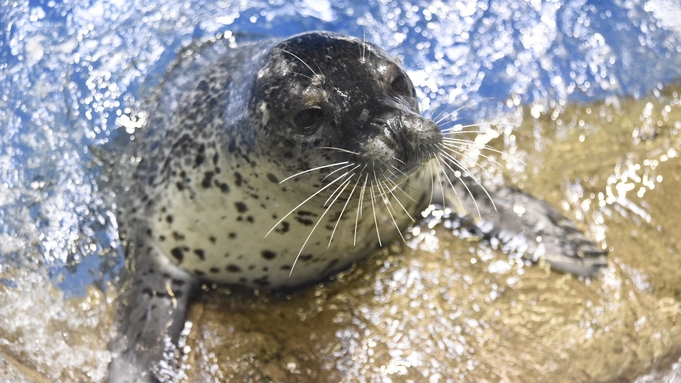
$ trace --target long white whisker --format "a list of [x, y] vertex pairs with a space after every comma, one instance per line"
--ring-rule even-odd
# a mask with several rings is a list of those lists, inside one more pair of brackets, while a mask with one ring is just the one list
[[[492, 204], [496, 212], [497, 209], [496, 206], [491, 196], [486, 189], [482, 184], [469, 170], [462, 166], [460, 162], [450, 154], [445, 151], [441, 151], [440, 153], [445, 156], [444, 158], [450, 161], [460, 169], [469, 177], [474, 180], [474, 182], [478, 184], [486, 195]], [[463, 180], [460, 176], [456, 175], [456, 171], [452, 169], [455, 174], [454, 175], [459, 179], [469, 192], [472, 198], [473, 196], [472, 194]]]
[[281, 184], [291, 179], [303, 174], [314, 171], [326, 168], [343, 165], [350, 163], [348, 161], [344, 161], [342, 162], [335, 163], [333, 164], [325, 165], [309, 169], [292, 175], [279, 182], [279, 184]]
[[[396, 211], [394, 215], [393, 213], [393, 209], [391, 204], [385, 192], [382, 193], [384, 193], [384, 197], [382, 197], [383, 202], [397, 230], [404, 243], [406, 243], [406, 241], [401, 232], [401, 230], [394, 217], [395, 214], [396, 216]], [[385, 188], [384, 187], [380, 182], [376, 184], [379, 189]]]
[[[393, 192], [390, 188], [391, 187], [385, 187], [387, 188], [389, 192], [397, 202], [405, 213], [406, 213], [412, 222], [415, 222], [414, 218], [411, 215], [406, 209]], [[385, 177], [386, 181], [391, 181], [386, 177]], [[398, 187], [397, 187], [398, 189], [400, 188]]]
[[429, 202], [428, 206], [432, 205], [433, 196], [434, 190], [434, 182], [433, 165], [432, 160], [430, 163], [429, 161], [429, 166], [431, 178], [431, 190], [430, 195]]
[[[441, 162], [439, 158], [437, 160], [438, 165], [442, 171], [442, 173], [445, 178], [448, 182], [454, 193], [460, 206], [463, 208], [463, 204], [459, 195], [450, 178], [442, 165], [442, 163], [442, 162], [450, 169], [455, 174], [457, 173], [445, 162], [444, 161]], [[474, 198], [472, 198], [478, 212], [479, 217], [480, 217], [479, 210], [477, 207], [477, 203]], [[467, 190], [468, 188], [466, 186], [464, 182], [464, 188], [465, 186]]]
[[[399, 190], [409, 199], [415, 203], [417, 203], [417, 201], [408, 194], [398, 185], [394, 182], [388, 178], [386, 176], [386, 180], [392, 184], [391, 186]], [[392, 174], [393, 176], [395, 175], [393, 174]]]
[[284, 49], [278, 48], [277, 49], [290, 55], [297, 59], [307, 67], [314, 75], [318, 75], [306, 62], [296, 55]]
[[[297, 262], [305, 247], [312, 235], [320, 223], [341, 194], [341, 191], [336, 197], [323, 212], [311, 230], [303, 244], [293, 263], [289, 274], [289, 278], [290, 278]], [[348, 185], [352, 178], [348, 178], [343, 184]]]
[[[326, 207], [330, 200], [335, 197], [337, 193], [340, 194], [339, 191], [343, 186], [345, 184], [351, 181], [351, 180], [355, 173], [351, 173], [346, 179], [346, 180], [336, 187], [336, 188], [329, 196], [322, 206], [323, 208]], [[349, 171], [349, 172], [353, 172], [356, 168], [354, 168]], [[357, 165], [358, 168], [361, 165]]]
[[[334, 170], [325, 176], [322, 180], [326, 180], [328, 177], [337, 172], [344, 169], [349, 167], [355, 164], [353, 163], [349, 163], [339, 168]], [[361, 165], [356, 165], [359, 166]]]
[[326, 149], [338, 151], [347, 153], [355, 155], [359, 155], [359, 153], [344, 149], [335, 147], [319, 147], [315, 149]]
[[282, 218], [266, 233], [265, 238], [282, 222], [295, 211], [310, 200], [338, 181], [344, 178], [349, 172], [347, 172], [342, 175], [338, 177], [306, 199], [294, 208]]
[[331, 234], [328, 245], [327, 244], [327, 249], [329, 248], [333, 238], [336, 230], [343, 215], [345, 210], [353, 196], [355, 190], [361, 177], [359, 176], [358, 175], [357, 179], [341, 211], [337, 221]]
[[446, 209], [447, 207], [447, 200], [445, 197], [446, 195], [443, 182], [442, 183], [442, 179], [440, 175], [441, 172], [437, 172], [434, 174], [436, 174], [438, 181], [438, 182], [440, 185], [442, 196], [443, 207]]
[[[463, 151], [459, 150], [462, 145], [474, 145], [481, 150], [493, 152], [499, 154], [503, 156], [510, 156], [514, 160], [526, 165], [523, 161], [516, 156], [509, 153], [494, 148], [486, 144], [481, 147], [475, 143], [467, 140], [462, 140], [446, 138], [447, 139], [443, 139], [443, 145], [448, 148], [451, 148], [455, 153], [472, 159], [472, 157], [468, 155]], [[503, 165], [496, 161], [492, 159], [488, 156], [481, 153], [480, 152], [480, 156], [487, 159], [491, 161], [497, 165], [503, 168]]]
[[[362, 187], [361, 190], [359, 197], [355, 226], [353, 244], [354, 247], [356, 244], [357, 231], [358, 225], [358, 221], [361, 216], [361, 211], [363, 206], [363, 202], [364, 194], [368, 178], [368, 173], [367, 173]], [[366, 164], [364, 169], [363, 167], [362, 172], [366, 168]]]
[[[479, 165], [474, 157], [467, 153], [460, 145], [458, 146], [450, 145], [452, 144], [443, 143], [443, 149], [474, 161], [478, 167], [484, 170], [481, 165]], [[487, 155], [478, 152], [478, 156], [483, 158], [502, 168], [504, 167], [501, 163]], [[500, 154], [504, 155], [506, 153], [497, 151]], [[488, 150], [493, 151], [485, 148], [484, 150]]]
[[373, 185], [370, 185], [371, 202], [374, 220], [379, 244], [382, 248], [382, 245], [378, 226], [376, 213], [375, 208], [374, 200], [375, 198]]

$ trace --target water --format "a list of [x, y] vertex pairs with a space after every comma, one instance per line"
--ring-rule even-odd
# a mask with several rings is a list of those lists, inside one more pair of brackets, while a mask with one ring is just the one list
[[[122, 252], [116, 231], [115, 209], [132, 167], [126, 149], [131, 133], [142, 125], [141, 101], [150, 94], [181, 47], [219, 34], [285, 36], [317, 28], [350, 34], [378, 43], [403, 62], [414, 82], [425, 114], [458, 107], [460, 123], [507, 121], [494, 144], [524, 161], [502, 169], [489, 165], [491, 183], [502, 178], [552, 202], [611, 250], [611, 264], [600, 280], [582, 281], [514, 263], [485, 244], [454, 241], [445, 223], [419, 227], [408, 246], [398, 246], [341, 276], [337, 282], [287, 296], [235, 297], [216, 294], [225, 309], [206, 301], [197, 305], [192, 315], [194, 326], [186, 341], [200, 377], [249, 376], [297, 381], [334, 380], [421, 380], [597, 381], [647, 379], [652, 368], [663, 377], [679, 376], [680, 332], [681, 231], [675, 214], [681, 207], [677, 192], [681, 185], [680, 142], [681, 7], [675, 1], [462, 1], [458, 2], [338, 1], [207, 1], [162, 3], [138, 1], [0, 1], [0, 367], [6, 379], [78, 381], [101, 380], [109, 357], [105, 347], [110, 335], [113, 291], [109, 286], [121, 266]], [[226, 329], [232, 332], [216, 337], [200, 336]]]

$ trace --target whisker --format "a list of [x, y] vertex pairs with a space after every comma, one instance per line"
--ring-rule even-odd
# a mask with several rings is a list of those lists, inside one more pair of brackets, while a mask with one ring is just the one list
[[374, 200], [375, 198], [373, 185], [370, 185], [371, 202], [374, 220], [379, 244], [382, 248], [382, 245], [378, 226], [376, 213], [375, 208]]
[[359, 176], [358, 175], [357, 179], [341, 211], [337, 221], [331, 234], [328, 245], [327, 244], [327, 249], [330, 248], [330, 245], [335, 234], [335, 232], [343, 215], [345, 210], [353, 196], [354, 192], [355, 191], [361, 177]]
[[[486, 189], [482, 184], [469, 170], [462, 166], [460, 162], [450, 154], [445, 151], [440, 152], [444, 157], [450, 161], [469, 177], [474, 180], [474, 182], [478, 184], [486, 195], [492, 204], [495, 210], [497, 210], [496, 206], [491, 196]], [[462, 183], [466, 188], [471, 196], [472, 198], [473, 196], [472, 194], [465, 183], [461, 177], [461, 176], [457, 175], [455, 170], [450, 168], [455, 174], [454, 174]]]
[[[349, 163], [339, 168], [334, 170], [325, 176], [322, 180], [326, 180], [328, 177], [337, 172], [344, 169], [349, 167], [355, 164], [353, 163]], [[361, 165], [356, 165], [359, 166]]]
[[[478, 164], [475, 157], [471, 156], [465, 149], [459, 150], [456, 149], [461, 149], [459, 145], [455, 145], [444, 143], [442, 149], [472, 160], [476, 163], [477, 166], [484, 170], [481, 165]], [[485, 159], [502, 168], [505, 167], [501, 163], [487, 155], [480, 153], [476, 155]], [[499, 154], [506, 155], [506, 153], [497, 150], [493, 150], [485, 148], [479, 150], [487, 150], [499, 153]], [[517, 160], [521, 162], [523, 161]]]
[[428, 206], [432, 205], [433, 196], [434, 190], [434, 185], [433, 162], [429, 162], [429, 166], [431, 179], [431, 183], [430, 196]]
[[438, 179], [438, 183], [440, 184], [441, 191], [443, 198], [442, 197], [443, 206], [446, 210], [447, 206], [447, 199], [445, 198], [446, 194], [445, 192], [444, 185], [442, 182], [442, 179], [440, 175], [441, 172], [437, 172], [435, 173]]
[[[339, 187], [334, 190], [322, 206], [323, 207], [325, 207], [329, 201], [330, 200], [331, 200], [342, 186], [342, 183]], [[348, 171], [350, 172], [354, 172], [360, 165], [358, 165], [353, 168]], [[352, 173], [347, 177], [350, 181], [354, 174], [356, 173]]]
[[296, 72], [293, 72], [294, 76], [295, 75], [301, 76], [307, 78], [311, 80], [313, 80], [313, 77], [300, 73]]
[[282, 184], [287, 181], [300, 175], [310, 172], [326, 168], [343, 165], [350, 163], [347, 161], [342, 161], [344, 162], [340, 162], [332, 164], [320, 166], [296, 173], [290, 176], [279, 182], [279, 184]]
[[367, 30], [363, 29], [363, 34], [362, 49], [362, 53], [361, 55], [362, 61], [360, 62], [365, 63], [366, 61], [366, 31]]
[[306, 62], [296, 55], [294, 54], [293, 53], [281, 48], [275, 48], [292, 56], [297, 59], [307, 67], [314, 75], [318, 75]]
[[[415, 222], [414, 218], [411, 215], [399, 200], [390, 188], [388, 188], [388, 190], [395, 200], [400, 206], [402, 209], [408, 216], [412, 222]], [[385, 177], [386, 181], [391, 181], [386, 177]]]
[[[402, 234], [401, 230], [394, 217], [395, 214], [396, 216], [396, 211], [393, 215], [392, 206], [388, 198], [384, 192], [384, 196], [382, 199], [383, 202], [398, 232], [404, 243], [406, 243], [406, 241], [403, 235]], [[378, 182], [377, 181], [377, 186], [380, 190], [381, 189], [383, 188], [382, 183]]]
[[294, 208], [282, 218], [266, 233], [265, 237], [266, 237], [290, 215], [299, 208], [313, 198], [328, 188], [336, 182], [344, 178], [349, 172], [347, 172], [342, 175], [338, 177], [306, 199]]
[[[395, 160], [406, 166], [406, 163], [398, 158], [396, 157], [391, 157]], [[393, 166], [394, 168], [394, 165]]]
[[[458, 147], [455, 148], [449, 145], [444, 145], [441, 149], [442, 152], [450, 154], [453, 153], [461, 156], [471, 160], [474, 162], [474, 165], [484, 171], [488, 171], [480, 165], [476, 160], [476, 159], [464, 151], [456, 150]], [[501, 168], [505, 167], [502, 164], [486, 155], [479, 153], [478, 156], [482, 157], [493, 163]], [[460, 160], [457, 160], [457, 166], [464, 168]]]
[[[415, 203], [419, 203], [417, 201], [408, 194], [398, 185], [394, 182], [388, 178], [386, 176], [386, 180], [391, 183], [392, 183], [392, 187], [393, 187], [399, 190], [408, 198]], [[394, 177], [394, 174], [390, 174], [393, 175]]]
[[[443, 175], [450, 185], [459, 204], [463, 209], [463, 204], [459, 195], [450, 178], [442, 165], [443, 161], [446, 167], [447, 166], [456, 176], [456, 172], [443, 160], [442, 163], [438, 157], [437, 161], [438, 165], [439, 165]], [[473, 199], [474, 203], [478, 212], [478, 216], [481, 218], [479, 211], [477, 207], [477, 203], [473, 197]], [[466, 186], [464, 182], [464, 188], [465, 186], [467, 190], [467, 186]]]
[[359, 155], [359, 153], [357, 152], [352, 151], [340, 148], [334, 147], [318, 147], [315, 149], [325, 149], [334, 150], [351, 154], [355, 155]]
[[[324, 211], [319, 218], [311, 230], [303, 244], [293, 263], [289, 274], [289, 278], [290, 278], [299, 258], [302, 253], [304, 248], [308, 242], [314, 232], [320, 223], [341, 194], [342, 194], [342, 190], [331, 203]], [[342, 183], [347, 187], [347, 186], [351, 180], [351, 177]]]
[[[356, 244], [356, 240], [358, 224], [358, 221], [361, 216], [361, 213], [363, 205], [364, 194], [368, 178], [368, 172], [365, 177], [365, 178], [359, 197], [355, 226], [353, 244], [354, 247]], [[363, 167], [362, 172], [366, 168], [366, 164], [364, 169]]]

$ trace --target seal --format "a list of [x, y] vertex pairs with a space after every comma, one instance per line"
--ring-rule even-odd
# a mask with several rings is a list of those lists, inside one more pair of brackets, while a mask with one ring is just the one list
[[192, 295], [202, 281], [262, 289], [290, 288], [318, 280], [364, 258], [381, 245], [396, 240], [421, 211], [434, 203], [450, 207], [462, 216], [478, 217], [470, 225], [480, 236], [497, 239], [521, 252], [530, 260], [544, 260], [557, 269], [582, 275], [594, 275], [605, 263], [605, 252], [589, 240], [553, 207], [510, 187], [483, 188], [460, 162], [460, 140], [420, 114], [414, 86], [401, 66], [381, 48], [356, 38], [324, 32], [310, 32], [282, 40], [265, 40], [235, 44], [226, 39], [186, 49], [162, 82], [152, 106], [135, 175], [122, 221], [121, 237], [126, 244], [128, 283], [118, 303], [119, 334], [110, 345], [116, 356], [110, 366], [109, 381], [153, 381], [172, 371], [172, 357]]

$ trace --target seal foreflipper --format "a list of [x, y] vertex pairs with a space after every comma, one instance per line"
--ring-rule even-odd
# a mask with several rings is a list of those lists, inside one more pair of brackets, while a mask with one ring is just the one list
[[555, 270], [583, 276], [595, 276], [599, 270], [607, 265], [607, 250], [602, 249], [589, 239], [568, 219], [552, 206], [517, 189], [506, 186], [498, 186], [485, 192], [477, 182], [469, 178], [464, 178], [454, 185], [454, 189], [445, 188], [445, 198], [448, 206], [462, 207], [464, 215], [468, 215], [475, 221], [474, 228], [480, 236], [490, 239], [495, 238], [500, 241], [502, 250], [508, 253], [521, 253], [523, 257], [532, 261], [545, 261]]
[[[133, 251], [134, 263], [128, 272], [132, 274], [128, 278], [130, 285], [125, 287], [123, 296], [119, 299], [117, 311], [118, 335], [111, 341], [110, 348], [115, 355], [109, 367], [108, 382], [157, 382], [167, 369], [173, 370], [174, 358], [177, 341], [184, 326], [189, 299], [198, 286], [198, 280], [170, 263], [154, 246], [138, 247], [134, 249], [145, 254], [140, 254]], [[168, 363], [161, 366], [162, 360]]]

